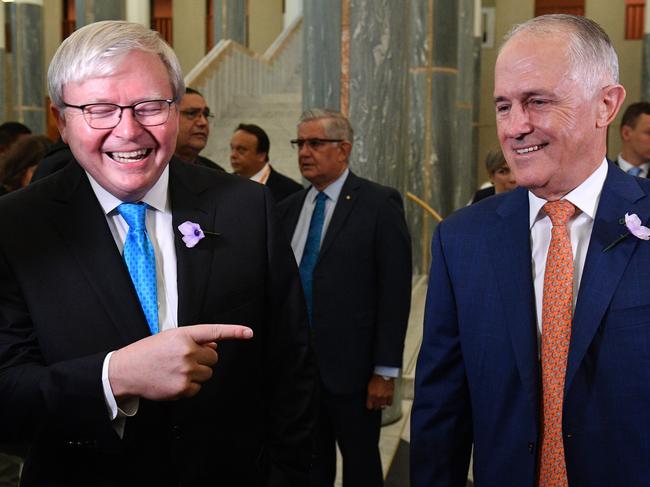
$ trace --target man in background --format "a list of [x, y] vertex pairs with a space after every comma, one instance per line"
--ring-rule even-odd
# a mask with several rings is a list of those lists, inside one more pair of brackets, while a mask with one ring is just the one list
[[240, 124], [235, 130], [230, 142], [231, 151], [230, 156], [230, 161], [233, 171], [240, 176], [251, 179], [268, 187], [276, 202], [280, 202], [288, 196], [303, 189], [300, 184], [276, 171], [269, 162], [270, 142], [268, 135], [261, 127], [253, 124]]
[[211, 113], [202, 94], [191, 88], [187, 87], [179, 105], [179, 130], [176, 145], [175, 156], [187, 163], [195, 164], [213, 169], [224, 171], [222, 167], [209, 159], [204, 157], [199, 154], [207, 144], [210, 133], [210, 121], [215, 117]]
[[620, 133], [622, 144], [621, 150], [616, 162], [621, 169], [632, 175], [647, 178], [649, 174], [650, 164], [650, 102], [638, 102], [629, 105], [623, 114], [620, 129]]
[[321, 389], [316, 448], [310, 483], [312, 487], [333, 487], [336, 471], [336, 443], [340, 448], [343, 460], [343, 486], [348, 487], [377, 487], [383, 485], [381, 461], [378, 446], [381, 422], [381, 410], [392, 403], [395, 383], [401, 365], [411, 297], [411, 247], [401, 197], [396, 190], [356, 176], [349, 170], [349, 158], [352, 148], [353, 132], [349, 122], [340, 112], [313, 108], [303, 113], [299, 122], [297, 139], [290, 142], [297, 148], [300, 171], [312, 186], [290, 196], [278, 206], [291, 242], [305, 294], [319, 373]]

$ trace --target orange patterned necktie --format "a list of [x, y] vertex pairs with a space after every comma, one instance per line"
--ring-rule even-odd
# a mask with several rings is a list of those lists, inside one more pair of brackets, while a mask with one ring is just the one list
[[546, 262], [543, 289], [542, 322], [542, 341], [541, 352], [543, 397], [541, 447], [539, 477], [539, 487], [553, 487], [568, 486], [562, 434], [562, 413], [565, 378], [571, 331], [573, 295], [573, 256], [570, 238], [566, 224], [576, 211], [574, 204], [564, 200], [545, 203], [544, 208], [552, 223], [551, 241]]

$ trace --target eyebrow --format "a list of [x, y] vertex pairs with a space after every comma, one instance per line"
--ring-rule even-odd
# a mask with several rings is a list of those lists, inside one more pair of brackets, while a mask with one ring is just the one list
[[[524, 99], [525, 99], [536, 96], [549, 96], [551, 95], [547, 92], [540, 90], [533, 90], [522, 93]], [[498, 96], [494, 98], [494, 103], [509, 101], [512, 98], [508, 98], [504, 96]], [[516, 97], [516, 99], [521, 99], [520, 97]]]

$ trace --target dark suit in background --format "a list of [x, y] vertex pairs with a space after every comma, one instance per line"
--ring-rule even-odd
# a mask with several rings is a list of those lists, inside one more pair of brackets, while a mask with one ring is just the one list
[[[349, 173], [343, 187], [322, 244], [313, 279], [313, 315], [311, 329], [321, 383], [322, 404], [329, 410], [337, 410], [333, 417], [324, 422], [322, 413], [319, 433], [334, 447], [335, 437], [349, 448], [356, 448], [357, 463], [352, 459], [349, 466], [344, 464], [344, 477], [367, 479], [365, 485], [378, 485], [373, 472], [381, 471], [377, 447], [382, 411], [366, 411], [368, 419], [359, 421], [360, 409], [365, 408], [367, 387], [375, 366], [401, 367], [404, 340], [410, 305], [411, 277], [411, 260], [410, 239], [404, 216], [401, 197], [394, 189], [379, 185]], [[292, 237], [308, 189], [290, 196], [278, 206], [288, 236]], [[338, 422], [348, 425], [343, 429]]]
[[303, 186], [292, 179], [274, 170], [271, 165], [269, 176], [265, 184], [268, 187], [276, 202], [280, 202], [290, 195], [302, 190]]

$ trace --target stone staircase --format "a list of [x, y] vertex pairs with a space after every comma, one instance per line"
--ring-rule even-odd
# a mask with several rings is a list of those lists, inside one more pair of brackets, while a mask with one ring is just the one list
[[230, 172], [229, 156], [230, 152], [229, 144], [232, 133], [239, 123], [250, 123], [258, 125], [264, 129], [269, 136], [271, 144], [270, 155], [270, 160], [275, 169], [297, 181], [301, 181], [301, 177], [297, 163], [297, 154], [288, 141], [296, 137], [296, 125], [301, 112], [301, 93], [294, 93], [269, 94], [253, 97], [242, 97], [232, 100], [225, 115], [215, 121], [212, 125], [209, 143], [201, 154], [217, 162]]

